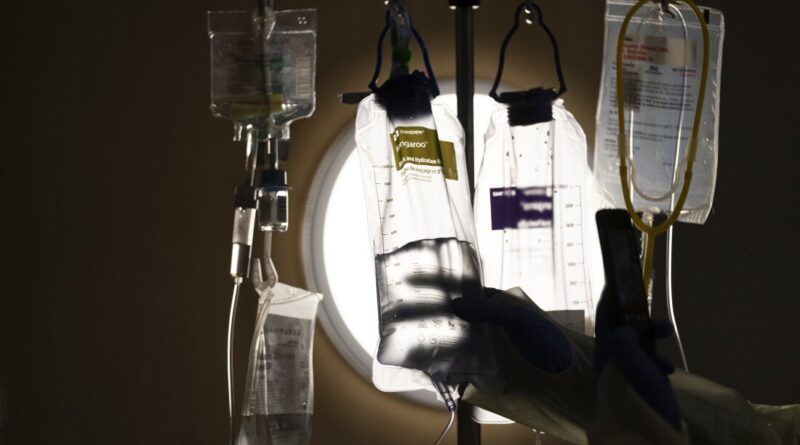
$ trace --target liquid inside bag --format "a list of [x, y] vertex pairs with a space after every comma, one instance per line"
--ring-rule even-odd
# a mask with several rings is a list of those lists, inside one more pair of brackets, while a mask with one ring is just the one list
[[213, 116], [226, 118], [240, 125], [266, 125], [270, 127], [271, 136], [288, 139], [288, 122], [309, 116], [314, 112], [315, 104], [316, 35], [316, 9], [302, 9], [296, 10], [270, 11], [262, 18], [249, 11], [213, 11], [208, 13], [208, 29], [211, 42], [211, 108]]
[[[431, 387], [430, 377], [451, 384], [461, 375], [493, 373], [495, 368], [485, 326], [467, 323], [452, 314], [450, 302], [457, 297], [482, 298], [480, 266], [477, 252], [463, 146], [463, 132], [457, 119], [444, 103], [431, 99], [419, 72], [400, 80], [390, 79], [382, 88], [398, 87], [400, 99], [388, 105], [374, 94], [360, 102], [356, 125], [356, 140], [362, 173], [369, 229], [374, 254], [378, 289], [380, 339], [373, 368], [373, 383], [383, 391], [407, 391]], [[407, 85], [391, 85], [398, 81]]]
[[[683, 187], [688, 145], [692, 131], [700, 85], [703, 55], [703, 40], [700, 25], [691, 9], [683, 4], [670, 4], [669, 14], [662, 12], [658, 3], [644, 5], [628, 25], [623, 53], [625, 90], [625, 125], [628, 150], [629, 180], [634, 208], [638, 211], [670, 214]], [[604, 58], [600, 99], [598, 104], [594, 162], [594, 176], [601, 208], [626, 208], [619, 173], [618, 137], [619, 131], [616, 95], [616, 52], [618, 36], [625, 16], [636, 2], [631, 0], [608, 0], [607, 4]], [[713, 201], [717, 173], [721, 70], [724, 21], [721, 12], [701, 6], [709, 29], [709, 68], [700, 125], [697, 138], [698, 145], [692, 181], [684, 207], [679, 217], [680, 221], [702, 224], [708, 217]]]
[[236, 445], [306, 445], [310, 443], [313, 408], [313, 376], [312, 349], [317, 306], [323, 296], [279, 283], [272, 289], [268, 289], [260, 301], [256, 323], [256, 331], [253, 337], [240, 430], [236, 440]]
[[578, 332], [591, 335], [593, 331], [594, 303], [602, 286], [602, 264], [599, 260], [599, 245], [594, 220], [594, 207], [591, 201], [591, 175], [588, 168], [586, 137], [576, 120], [564, 107], [562, 98], [552, 102], [552, 120], [526, 125], [510, 125], [507, 105], [496, 103], [485, 139], [485, 152], [481, 162], [476, 189], [475, 216], [485, 286], [500, 289], [519, 287], [538, 305], [562, 324]]
[[[479, 266], [472, 245], [454, 238], [422, 240], [410, 243], [393, 252], [376, 257], [376, 273], [380, 299], [380, 314], [381, 338], [376, 359], [383, 364], [423, 370], [430, 375], [447, 375], [473, 369], [481, 370], [484, 359], [469, 349], [476, 345], [470, 338], [472, 325], [453, 316], [449, 307], [450, 301], [470, 293], [480, 293], [479, 280]], [[445, 282], [446, 286], [440, 286], [437, 282]]]

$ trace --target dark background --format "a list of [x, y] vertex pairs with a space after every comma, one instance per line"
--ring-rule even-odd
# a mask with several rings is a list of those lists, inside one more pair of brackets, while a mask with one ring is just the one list
[[[230, 283], [227, 272], [230, 244], [232, 188], [242, 179], [243, 147], [231, 141], [231, 125], [210, 117], [206, 10], [252, 8], [248, 0], [144, 0], [130, 3], [31, 1], [4, 2], [0, 19], [0, 374], [0, 442], [12, 444], [218, 444], [226, 441], [225, 339]], [[776, 404], [800, 402], [799, 296], [794, 278], [797, 271], [798, 66], [796, 21], [799, 7], [793, 2], [717, 1], [704, 4], [724, 10], [727, 24], [724, 58], [719, 177], [714, 212], [704, 226], [682, 225], [676, 229], [675, 262], [676, 310], [692, 371], [739, 390], [753, 401]], [[277, 0], [277, 8], [319, 7], [318, 107], [314, 117], [294, 124], [291, 165], [293, 231], [276, 238], [274, 253], [283, 282], [305, 286], [299, 255], [299, 223], [315, 168], [331, 141], [354, 117], [355, 108], [339, 105], [335, 94], [365, 89], [374, 59], [374, 41], [383, 23], [383, 0]], [[316, 384], [315, 444], [429, 443], [444, 423], [444, 414], [378, 391], [351, 370], [319, 329], [315, 345]], [[604, 2], [598, 0], [540, 1], [560, 42], [569, 89], [566, 101], [592, 140], [602, 52]], [[439, 78], [454, 78], [453, 15], [442, 0], [409, 0], [409, 7], [430, 48]], [[554, 84], [549, 48], [542, 35], [530, 30], [511, 47], [505, 80], [513, 85]], [[510, 23], [514, 0], [485, 0], [477, 15], [477, 78], [493, 79], [499, 44]], [[242, 381], [255, 301], [252, 294], [244, 294], [237, 331], [238, 381]], [[532, 434], [520, 426], [484, 427], [484, 443], [532, 443]]]

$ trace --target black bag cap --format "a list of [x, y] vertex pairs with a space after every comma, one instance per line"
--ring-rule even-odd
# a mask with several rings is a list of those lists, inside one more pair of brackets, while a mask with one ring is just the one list
[[420, 71], [416, 71], [407, 75], [397, 75], [390, 78], [379, 87], [375, 93], [378, 103], [385, 108], [390, 118], [400, 117], [409, 118], [431, 113], [431, 100], [434, 95], [433, 83]]
[[500, 93], [498, 100], [508, 106], [508, 121], [511, 126], [517, 126], [532, 125], [538, 123], [547, 122], [553, 119], [552, 114], [552, 103], [557, 99], [558, 95], [554, 90], [550, 89], [535, 88], [527, 91], [509, 92]]

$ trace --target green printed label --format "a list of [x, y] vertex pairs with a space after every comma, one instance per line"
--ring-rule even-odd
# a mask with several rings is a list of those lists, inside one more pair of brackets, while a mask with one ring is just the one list
[[423, 127], [398, 127], [390, 137], [392, 143], [396, 169], [400, 170], [407, 164], [441, 168], [446, 179], [457, 180], [458, 176], [454, 143], [446, 141], [440, 141], [436, 130]]

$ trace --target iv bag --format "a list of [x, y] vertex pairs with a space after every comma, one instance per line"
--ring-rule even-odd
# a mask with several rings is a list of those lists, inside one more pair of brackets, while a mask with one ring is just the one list
[[259, 302], [255, 331], [252, 341], [240, 430], [236, 441], [236, 445], [304, 445], [310, 443], [311, 427], [311, 418], [313, 414], [313, 379], [312, 350], [317, 306], [323, 295], [277, 283], [274, 288], [266, 290]]
[[414, 73], [404, 80], [390, 79], [382, 88], [392, 88], [394, 82], [408, 81], [412, 85], [396, 96], [401, 103], [386, 104], [373, 93], [359, 104], [355, 137], [360, 160], [370, 236], [374, 255], [378, 297], [380, 338], [373, 366], [373, 384], [382, 391], [411, 391], [425, 388], [433, 390], [431, 379], [454, 384], [457, 376], [491, 373], [495, 370], [485, 325], [467, 323], [452, 314], [450, 303], [455, 298], [482, 298], [480, 268], [476, 245], [463, 144], [464, 136], [459, 122], [446, 105], [438, 100], [431, 102], [429, 90], [413, 86], [416, 80], [423, 82], [421, 73]]
[[591, 176], [588, 170], [586, 137], [576, 120], [564, 107], [562, 98], [552, 102], [552, 120], [530, 124], [509, 124], [509, 106], [496, 102], [485, 138], [485, 150], [477, 180], [475, 200], [475, 218], [485, 286], [500, 289], [519, 287], [538, 305], [564, 326], [589, 335], [593, 332], [594, 302], [599, 296], [593, 295], [593, 282], [603, 275], [591, 266], [596, 263], [597, 239], [591, 200]]
[[[700, 25], [689, 6], [669, 3], [669, 12], [662, 12], [659, 3], [644, 5], [629, 24], [625, 38], [624, 59], [624, 102], [628, 166], [633, 206], [638, 212], [670, 213], [684, 184], [688, 148], [700, 85], [703, 55], [703, 39]], [[632, 0], [608, 0], [607, 4], [604, 58], [600, 98], [597, 113], [594, 167], [594, 176], [601, 207], [626, 208], [620, 180], [618, 146], [619, 127], [616, 94], [616, 57], [617, 41], [624, 17], [636, 2]], [[700, 126], [697, 130], [697, 152], [692, 181], [686, 202], [678, 220], [702, 225], [707, 218], [713, 202], [718, 158], [718, 136], [722, 50], [724, 23], [722, 12], [702, 7], [709, 30], [709, 69]]]
[[248, 11], [212, 11], [208, 13], [208, 30], [211, 43], [211, 111], [214, 116], [228, 119], [240, 126], [252, 125], [267, 129], [270, 137], [289, 139], [289, 122], [312, 115], [315, 107], [316, 32], [316, 9], [302, 9], [298, 10], [268, 11], [263, 17]]

